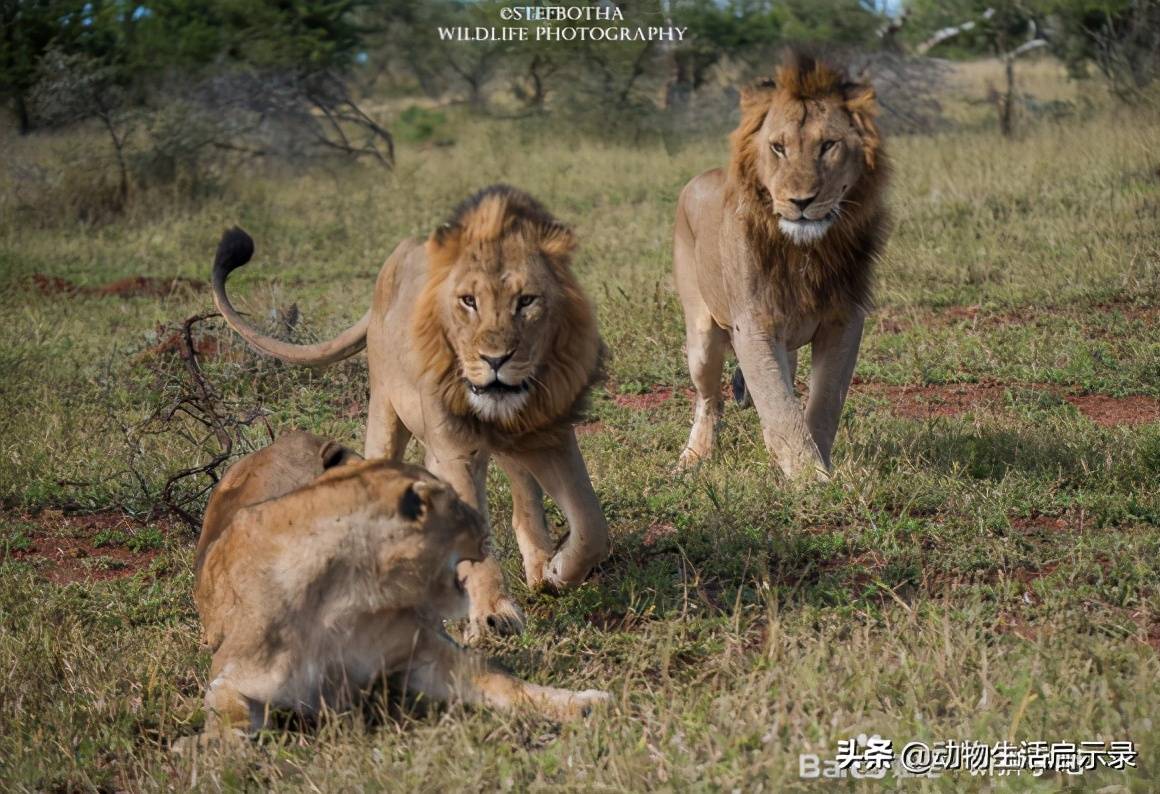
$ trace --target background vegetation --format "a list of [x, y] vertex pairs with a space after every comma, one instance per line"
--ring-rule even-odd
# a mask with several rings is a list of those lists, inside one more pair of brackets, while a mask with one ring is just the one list
[[[905, 18], [847, 4], [676, 3], [656, 8], [698, 31], [680, 51], [452, 49], [422, 37], [432, 22], [492, 14], [487, 4], [43, 3], [4, 4], [0, 75], [13, 115], [0, 143], [0, 615], [0, 782], [6, 790], [268, 789], [785, 789], [799, 787], [798, 753], [833, 755], [839, 739], [872, 732], [897, 740], [1134, 740], [1139, 768], [1081, 777], [908, 780], [916, 790], [1156, 789], [1160, 623], [1160, 181], [1155, 94], [1136, 41], [1148, 41], [1148, 3], [1102, 4], [1096, 18], [1054, 6], [1014, 5], [1001, 37], [986, 8], [907, 5]], [[524, 187], [577, 227], [583, 245], [576, 264], [612, 353], [609, 381], [596, 395], [580, 441], [613, 530], [614, 556], [588, 585], [558, 598], [524, 592], [503, 477], [490, 481], [497, 551], [531, 623], [524, 637], [490, 641], [483, 650], [521, 675], [542, 682], [606, 688], [617, 695], [611, 710], [577, 726], [376, 699], [367, 710], [268, 735], [243, 754], [193, 760], [170, 756], [169, 744], [198, 730], [207, 667], [191, 599], [193, 530], [214, 471], [284, 427], [305, 428], [361, 445], [367, 380], [361, 358], [319, 371], [290, 368], [253, 355], [214, 316], [206, 280], [219, 230], [236, 222], [254, 234], [259, 251], [234, 290], [254, 318], [289, 339], [325, 338], [362, 314], [379, 264], [401, 237], [427, 234], [466, 193], [500, 179]], [[691, 417], [679, 306], [669, 281], [671, 221], [679, 188], [696, 172], [724, 163], [737, 83], [763, 70], [786, 35], [838, 44], [879, 83], [892, 131], [894, 234], [879, 269], [878, 299], [839, 436], [835, 482], [790, 492], [767, 465], [754, 412], [728, 409], [718, 457], [684, 477], [671, 474]], [[917, 53], [936, 31], [974, 18], [977, 26]], [[1005, 57], [1047, 34], [1051, 42]]]

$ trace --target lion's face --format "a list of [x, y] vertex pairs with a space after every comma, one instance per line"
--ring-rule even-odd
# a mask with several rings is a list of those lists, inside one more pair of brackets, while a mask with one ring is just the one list
[[865, 164], [860, 136], [849, 114], [837, 98], [788, 103], [769, 112], [758, 135], [762, 144], [757, 161], [763, 184], [771, 197], [781, 231], [796, 244], [808, 245], [822, 238], [842, 211], [842, 203], [851, 187], [861, 178]]
[[471, 414], [512, 434], [555, 424], [583, 394], [597, 365], [600, 343], [590, 305], [570, 270], [570, 256], [576, 245], [574, 234], [525, 194], [502, 186], [487, 189], [463, 204], [451, 222], [438, 229], [426, 243], [430, 280], [417, 306], [415, 331], [425, 371], [432, 377], [446, 406], [456, 415]]
[[734, 134], [734, 175], [760, 194], [760, 203], [772, 209], [780, 233], [798, 246], [809, 246], [820, 242], [844, 213], [857, 207], [846, 199], [875, 166], [880, 140], [874, 119], [877, 109], [874, 91], [870, 85], [842, 81], [839, 73], [818, 62], [806, 68], [782, 66], [774, 81], [742, 91], [742, 123]]
[[444, 316], [448, 339], [454, 350], [470, 407], [481, 418], [488, 421], [506, 419], [518, 413], [526, 404], [549, 345], [556, 335], [553, 319], [560, 315], [561, 290], [552, 276], [541, 252], [519, 237], [472, 244], [463, 249], [444, 289]]

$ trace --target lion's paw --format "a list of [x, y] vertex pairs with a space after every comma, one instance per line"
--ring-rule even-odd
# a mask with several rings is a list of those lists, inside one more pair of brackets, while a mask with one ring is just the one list
[[509, 596], [500, 596], [493, 601], [489, 607], [477, 609], [475, 605], [471, 605], [468, 624], [464, 634], [464, 642], [469, 645], [477, 644], [486, 634], [513, 635], [522, 633], [525, 626], [525, 617], [522, 611]]
[[247, 733], [239, 729], [231, 729], [226, 731], [204, 732], [196, 735], [180, 737], [171, 744], [170, 751], [174, 755], [182, 757], [190, 757], [212, 751], [220, 751], [232, 747], [240, 747], [248, 744], [250, 737]]
[[674, 473], [681, 473], [689, 471], [697, 467], [705, 460], [706, 456], [701, 454], [687, 446], [682, 452], [674, 469]]
[[578, 586], [586, 580], [594, 567], [608, 558], [609, 552], [607, 544], [591, 544], [595, 548], [583, 548], [567, 540], [544, 569], [545, 586], [558, 591], [569, 589]]
[[562, 707], [559, 716], [560, 720], [575, 720], [589, 717], [593, 712], [604, 708], [613, 701], [610, 693], [599, 690], [590, 689], [571, 693]]

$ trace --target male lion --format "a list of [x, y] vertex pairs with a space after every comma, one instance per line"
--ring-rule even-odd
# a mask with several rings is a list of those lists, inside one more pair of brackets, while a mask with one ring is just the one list
[[580, 692], [533, 685], [494, 670], [456, 644], [442, 632], [441, 620], [462, 610], [463, 598], [455, 568], [458, 560], [483, 560], [488, 530], [480, 514], [455, 496], [450, 487], [419, 467], [384, 460], [366, 461], [336, 443], [307, 433], [288, 433], [269, 446], [234, 463], [213, 493], [206, 513], [196, 561], [195, 600], [213, 656], [206, 700], [206, 737], [217, 738], [263, 727], [271, 708], [315, 715], [322, 706], [343, 707], [385, 675], [402, 673], [404, 687], [443, 701], [451, 696], [501, 709], [530, 707], [555, 720], [575, 718], [609, 695], [593, 690]]
[[[680, 193], [674, 236], [674, 274], [686, 321], [688, 362], [697, 393], [693, 426], [679, 465], [685, 467], [711, 454], [721, 413], [720, 386], [724, 353], [731, 342], [761, 420], [765, 445], [787, 476], [827, 478], [837, 425], [855, 365], [869, 299], [872, 265], [886, 238], [888, 221], [883, 199], [888, 169], [875, 120], [876, 100], [871, 86], [846, 81], [837, 69], [805, 56], [789, 55], [771, 80], [741, 92], [741, 122], [731, 136], [731, 161], [727, 172], [715, 168], [694, 178]], [[812, 362], [808, 402], [803, 416], [793, 390], [797, 349], [810, 343]]]
[[[607, 526], [571, 427], [599, 371], [602, 348], [592, 307], [571, 272], [570, 258], [576, 244], [574, 234], [527, 194], [506, 186], [493, 186], [464, 201], [427, 241], [405, 240], [391, 253], [378, 278], [371, 307], [360, 321], [331, 341], [296, 346], [261, 334], [237, 315], [225, 292], [227, 274], [250, 260], [254, 243], [240, 228], [225, 232], [212, 271], [215, 303], [229, 324], [256, 349], [293, 364], [318, 365], [337, 361], [367, 346], [370, 386], [365, 455], [399, 461], [412, 434], [424, 442], [426, 467], [451, 484], [462, 498], [487, 516], [485, 480], [488, 460], [493, 454], [511, 481], [514, 526], [529, 586], [562, 588], [580, 583], [609, 553]], [[470, 603], [468, 638], [475, 639], [488, 627], [501, 631], [521, 631], [523, 614], [505, 592], [498, 563], [491, 557], [461, 566]], [[555, 553], [544, 514], [543, 491], [547, 491], [564, 513], [571, 530]]]

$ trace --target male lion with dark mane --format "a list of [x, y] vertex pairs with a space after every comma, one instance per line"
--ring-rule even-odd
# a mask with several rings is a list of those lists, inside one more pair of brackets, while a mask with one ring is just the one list
[[[607, 526], [571, 428], [599, 374], [602, 348], [592, 307], [571, 271], [570, 260], [576, 244], [574, 234], [527, 194], [506, 186], [492, 186], [463, 202], [425, 242], [413, 238], [400, 243], [380, 271], [370, 309], [359, 322], [329, 342], [296, 346], [259, 333], [235, 312], [224, 289], [228, 274], [251, 259], [254, 243], [240, 228], [227, 231], [220, 244], [212, 276], [216, 303], [228, 323], [256, 349], [293, 364], [318, 365], [338, 361], [367, 346], [370, 390], [365, 456], [399, 461], [412, 434], [425, 444], [425, 468], [450, 483], [464, 500], [487, 516], [485, 479], [489, 458], [494, 456], [511, 481], [514, 526], [529, 587], [565, 588], [580, 583], [609, 553]], [[480, 562], [463, 562], [459, 568], [470, 600], [468, 639], [488, 629], [510, 633], [523, 629], [523, 615], [504, 590], [499, 564], [491, 556]], [[542, 501], [546, 490], [566, 516], [570, 531], [557, 549], [548, 530]]]
[[[680, 193], [674, 237], [674, 272], [686, 322], [688, 362], [697, 394], [693, 427], [679, 463], [683, 468], [711, 454], [721, 413], [721, 379], [724, 353], [731, 342], [745, 376], [735, 378], [735, 395], [747, 389], [757, 409], [767, 449], [787, 476], [827, 479], [838, 422], [856, 362], [870, 293], [872, 266], [887, 237], [888, 220], [883, 201], [888, 169], [875, 119], [877, 108], [873, 87], [846, 80], [840, 70], [810, 57], [789, 54], [773, 79], [742, 91], [740, 124], [731, 136], [731, 161], [727, 172], [717, 168], [695, 177]], [[803, 415], [793, 391], [798, 348], [810, 343], [812, 363], [808, 401]]]

